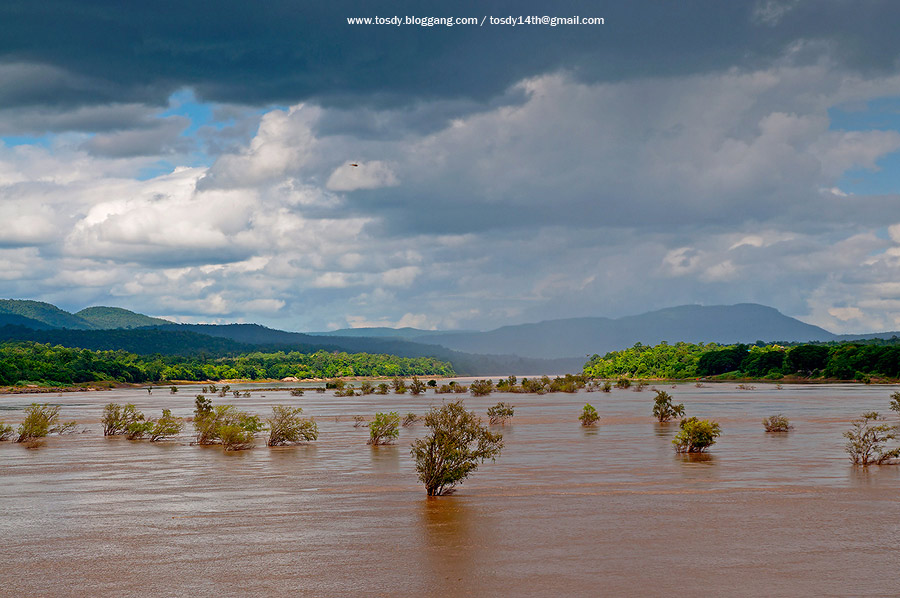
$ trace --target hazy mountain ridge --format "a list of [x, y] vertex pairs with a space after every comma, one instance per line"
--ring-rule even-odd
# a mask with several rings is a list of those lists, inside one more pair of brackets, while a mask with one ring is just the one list
[[632, 346], [638, 342], [652, 346], [661, 342], [716, 342], [725, 344], [739, 342], [751, 343], [757, 341], [821, 341], [840, 340], [839, 336], [819, 327], [807, 324], [783, 314], [773, 308], [756, 304], [739, 304], [727, 306], [708, 306], [690, 305], [667, 308], [643, 314], [615, 319], [599, 317], [576, 318], [504, 327], [485, 332], [464, 334], [429, 335], [426, 342], [439, 344], [455, 350], [479, 353], [509, 352], [509, 347], [515, 347], [518, 355], [535, 358], [554, 358], [586, 356], [596, 353], [600, 354]]
[[477, 330], [444, 331], [419, 329], [410, 327], [397, 328], [379, 327], [365, 327], [363, 328], [347, 328], [330, 331], [320, 332], [306, 332], [312, 336], [330, 336], [353, 337], [386, 338], [396, 338], [408, 340], [419, 339], [423, 339], [435, 335], [477, 333]]
[[310, 351], [320, 350], [389, 354], [401, 357], [433, 357], [450, 362], [459, 375], [546, 374], [558, 374], [582, 370], [584, 359], [579, 358], [547, 359], [525, 357], [508, 353], [486, 354], [474, 354], [452, 350], [440, 345], [421, 342], [412, 342], [397, 338], [321, 336], [272, 329], [256, 324], [233, 324], [221, 325], [199, 324], [173, 324], [159, 328], [163, 330], [184, 330], [252, 345], [269, 350], [288, 349]]

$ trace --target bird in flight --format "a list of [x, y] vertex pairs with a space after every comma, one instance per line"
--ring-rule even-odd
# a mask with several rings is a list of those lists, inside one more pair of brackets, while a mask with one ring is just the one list
[[360, 165], [357, 163], [350, 163], [350, 166], [357, 167]]

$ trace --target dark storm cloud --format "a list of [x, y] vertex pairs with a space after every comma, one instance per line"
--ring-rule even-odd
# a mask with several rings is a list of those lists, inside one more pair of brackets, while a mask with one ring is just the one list
[[154, 111], [143, 105], [137, 104], [118, 104], [114, 105], [76, 107], [70, 110], [59, 111], [44, 107], [34, 108], [15, 108], [7, 110], [0, 110], [0, 131], [8, 134], [62, 132], [66, 131], [89, 132], [105, 132], [126, 129], [156, 128], [159, 124], [153, 117]]
[[[51, 1], [11, 0], [0, 5], [0, 63], [32, 65], [3, 86], [3, 102], [7, 107], [24, 104], [67, 105], [83, 103], [140, 101], [162, 105], [170, 92], [189, 85], [205, 100], [251, 104], [316, 99], [345, 107], [364, 103], [382, 108], [419, 99], [489, 99], [522, 78], [564, 68], [586, 81], [615, 80], [665, 74], [688, 74], [738, 65], [752, 66], [780, 55], [795, 42], [817, 43], [854, 67], [891, 68], [896, 65], [900, 41], [894, 30], [900, 16], [900, 4], [888, 0], [813, 2], [684, 1], [599, 3], [583, 1], [546, 2], [467, 2], [431, 6], [411, 1], [385, 3], [282, 1], [254, 3], [245, 0], [129, 2], [107, 0]], [[425, 16], [577, 15], [605, 17], [605, 26], [557, 27], [532, 26], [436, 27], [350, 26], [346, 17], [376, 15]], [[36, 77], [34, 69], [43, 69], [52, 76]]]

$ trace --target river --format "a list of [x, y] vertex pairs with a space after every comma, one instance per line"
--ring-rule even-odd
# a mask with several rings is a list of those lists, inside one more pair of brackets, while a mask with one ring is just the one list
[[[331, 391], [292, 397], [285, 391], [257, 391], [249, 398], [213, 398], [265, 416], [273, 403], [299, 405], [319, 422], [320, 440], [304, 446], [268, 449], [261, 436], [256, 449], [234, 453], [190, 444], [190, 425], [178, 439], [153, 444], [103, 437], [99, 422], [104, 403], [133, 402], [149, 416], [171, 406], [176, 416], [190, 416], [198, 387], [183, 386], [174, 396], [166, 388], [74, 393], [0, 396], [0, 420], [16, 424], [31, 401], [61, 404], [63, 419], [79, 420], [78, 433], [49, 439], [37, 449], [9, 442], [0, 443], [0, 596], [270, 596], [672, 596], [895, 596], [900, 594], [900, 466], [853, 468], [843, 448], [850, 419], [873, 409], [896, 421], [888, 406], [892, 386], [757, 384], [754, 390], [740, 390], [733, 384], [659, 386], [685, 404], [688, 414], [716, 419], [723, 434], [704, 459], [676, 455], [670, 443], [678, 424], [659, 425], [650, 415], [654, 394], [649, 390], [543, 395], [499, 394], [478, 398], [460, 395], [334, 397]], [[402, 429], [396, 446], [368, 447], [366, 427], [353, 428], [353, 416], [391, 410], [423, 414], [430, 405], [462, 397], [479, 414], [500, 400], [515, 404], [516, 416], [502, 429], [506, 444], [498, 461], [484, 464], [450, 496], [428, 499], [415, 474], [408, 443], [426, 432], [421, 423]], [[765, 434], [760, 420], [777, 412], [788, 416], [796, 428], [786, 435]], [[602, 418], [594, 430], [582, 428], [577, 419], [586, 401], [596, 406]]]

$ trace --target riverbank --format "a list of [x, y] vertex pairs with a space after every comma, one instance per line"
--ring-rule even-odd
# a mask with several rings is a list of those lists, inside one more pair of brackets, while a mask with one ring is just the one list
[[[310, 378], [300, 379], [293, 377], [281, 379], [268, 378], [264, 379], [230, 379], [197, 381], [181, 380], [159, 381], [151, 383], [132, 384], [113, 381], [94, 381], [61, 386], [49, 384], [29, 384], [18, 386], [0, 386], [0, 395], [9, 394], [52, 393], [102, 391], [124, 388], [141, 388], [164, 389], [173, 386], [195, 386], [200, 387], [212, 385], [239, 384], [317, 383], [324, 383], [336, 380], [348, 382], [376, 381], [380, 382], [391, 381], [393, 377], [374, 377], [352, 376], [351, 377], [317, 378]], [[449, 378], [442, 376], [421, 376], [422, 380], [434, 380], [439, 381]], [[407, 381], [412, 377], [404, 377]]]

